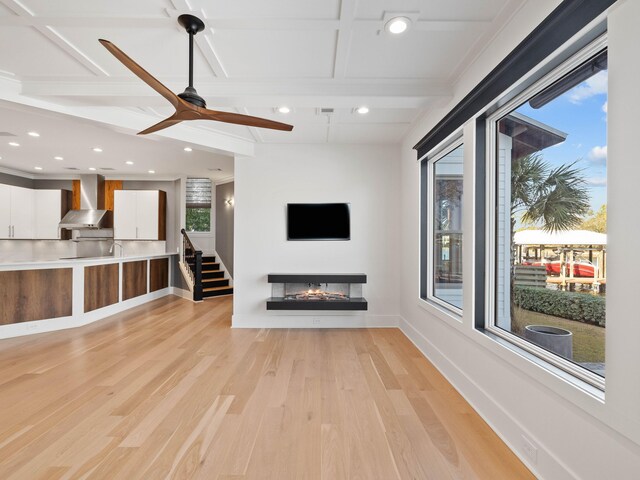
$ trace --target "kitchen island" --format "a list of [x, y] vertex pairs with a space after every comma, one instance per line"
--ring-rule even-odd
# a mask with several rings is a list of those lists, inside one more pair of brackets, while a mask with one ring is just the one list
[[0, 339], [71, 328], [87, 324], [170, 293], [171, 254], [151, 254], [145, 255], [117, 257], [67, 258], [55, 260], [0, 263]]

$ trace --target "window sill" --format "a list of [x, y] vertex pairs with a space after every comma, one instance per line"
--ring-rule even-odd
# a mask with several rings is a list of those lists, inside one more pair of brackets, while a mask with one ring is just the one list
[[426, 311], [430, 314], [450, 324], [453, 319], [462, 326], [463, 320], [462, 310], [459, 314], [455, 310], [446, 308], [438, 303], [423, 299], [419, 298], [417, 303], [419, 307]]
[[534, 366], [542, 369], [547, 373], [569, 385], [577, 389], [603, 404], [605, 403], [605, 391], [597, 387], [586, 381], [579, 378], [555, 365], [500, 336], [486, 329], [476, 329], [475, 331], [491, 341], [493, 344], [497, 344], [522, 358]]

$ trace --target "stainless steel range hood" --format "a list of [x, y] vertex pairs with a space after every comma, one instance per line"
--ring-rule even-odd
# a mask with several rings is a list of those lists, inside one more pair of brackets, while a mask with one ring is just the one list
[[[104, 208], [104, 177], [100, 175], [81, 175], [80, 180], [81, 210], [70, 210], [63, 218], [59, 224], [59, 228], [73, 230], [92, 230], [108, 228], [112, 228], [112, 212]], [[107, 232], [103, 232], [106, 234], [101, 237], [108, 237], [113, 235]]]

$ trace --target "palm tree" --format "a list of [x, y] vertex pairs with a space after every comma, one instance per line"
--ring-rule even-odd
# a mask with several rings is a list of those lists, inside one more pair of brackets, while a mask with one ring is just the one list
[[[589, 211], [589, 196], [586, 188], [587, 184], [582, 169], [576, 168], [576, 162], [553, 168], [543, 160], [541, 153], [534, 153], [511, 161], [511, 264], [513, 269], [516, 253], [514, 239], [516, 219], [519, 215], [523, 223], [541, 226], [543, 230], [552, 232], [575, 228], [581, 225], [584, 217]], [[515, 318], [514, 300], [515, 294], [515, 279], [512, 271], [510, 280], [511, 306], [511, 317]]]
[[511, 213], [512, 235], [517, 216], [521, 214], [521, 220], [528, 224], [542, 224], [542, 229], [553, 232], [561, 230], [566, 230], [580, 226], [583, 221], [583, 217], [589, 212], [589, 196], [586, 189], [586, 180], [583, 174], [583, 170], [575, 167], [576, 162], [553, 168], [544, 160], [538, 152], [512, 161], [511, 182]]

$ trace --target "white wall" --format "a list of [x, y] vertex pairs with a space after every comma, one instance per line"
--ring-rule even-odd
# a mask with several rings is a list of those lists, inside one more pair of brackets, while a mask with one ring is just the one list
[[[233, 326], [238, 327], [315, 327], [373, 325], [397, 325], [399, 270], [398, 266], [399, 212], [399, 152], [397, 147], [330, 145], [256, 145], [256, 157], [237, 157], [235, 164], [235, 200], [234, 305]], [[369, 279], [362, 292], [369, 303], [368, 313], [352, 312], [342, 315], [319, 312], [267, 312], [265, 303], [271, 292], [267, 273], [366, 273]], [[351, 204], [351, 241], [286, 241], [286, 203], [306, 203], [323, 202], [347, 202]]]
[[[401, 310], [403, 330], [447, 377], [494, 429], [540, 478], [552, 480], [568, 478], [593, 479], [638, 479], [640, 468], [640, 321], [636, 299], [640, 286], [637, 274], [640, 258], [634, 254], [640, 234], [640, 217], [628, 206], [636, 204], [637, 180], [640, 176], [640, 164], [635, 161], [640, 96], [637, 85], [640, 71], [636, 48], [640, 41], [637, 21], [640, 17], [640, 1], [620, 0], [609, 14], [609, 158], [608, 162], [609, 196], [609, 250], [606, 353], [607, 365], [606, 395], [603, 399], [579, 389], [473, 328], [473, 246], [474, 218], [465, 214], [465, 270], [464, 317], [460, 323], [418, 300], [418, 238], [419, 167], [413, 146], [426, 133], [560, 2], [556, 1], [527, 2], [506, 27], [467, 70], [456, 87], [456, 98], [442, 110], [431, 112], [417, 123], [402, 144], [401, 190], [402, 194], [401, 247]], [[465, 126], [465, 212], [474, 211], [474, 129], [472, 124]], [[538, 445], [537, 461], [525, 455], [523, 434]]]

